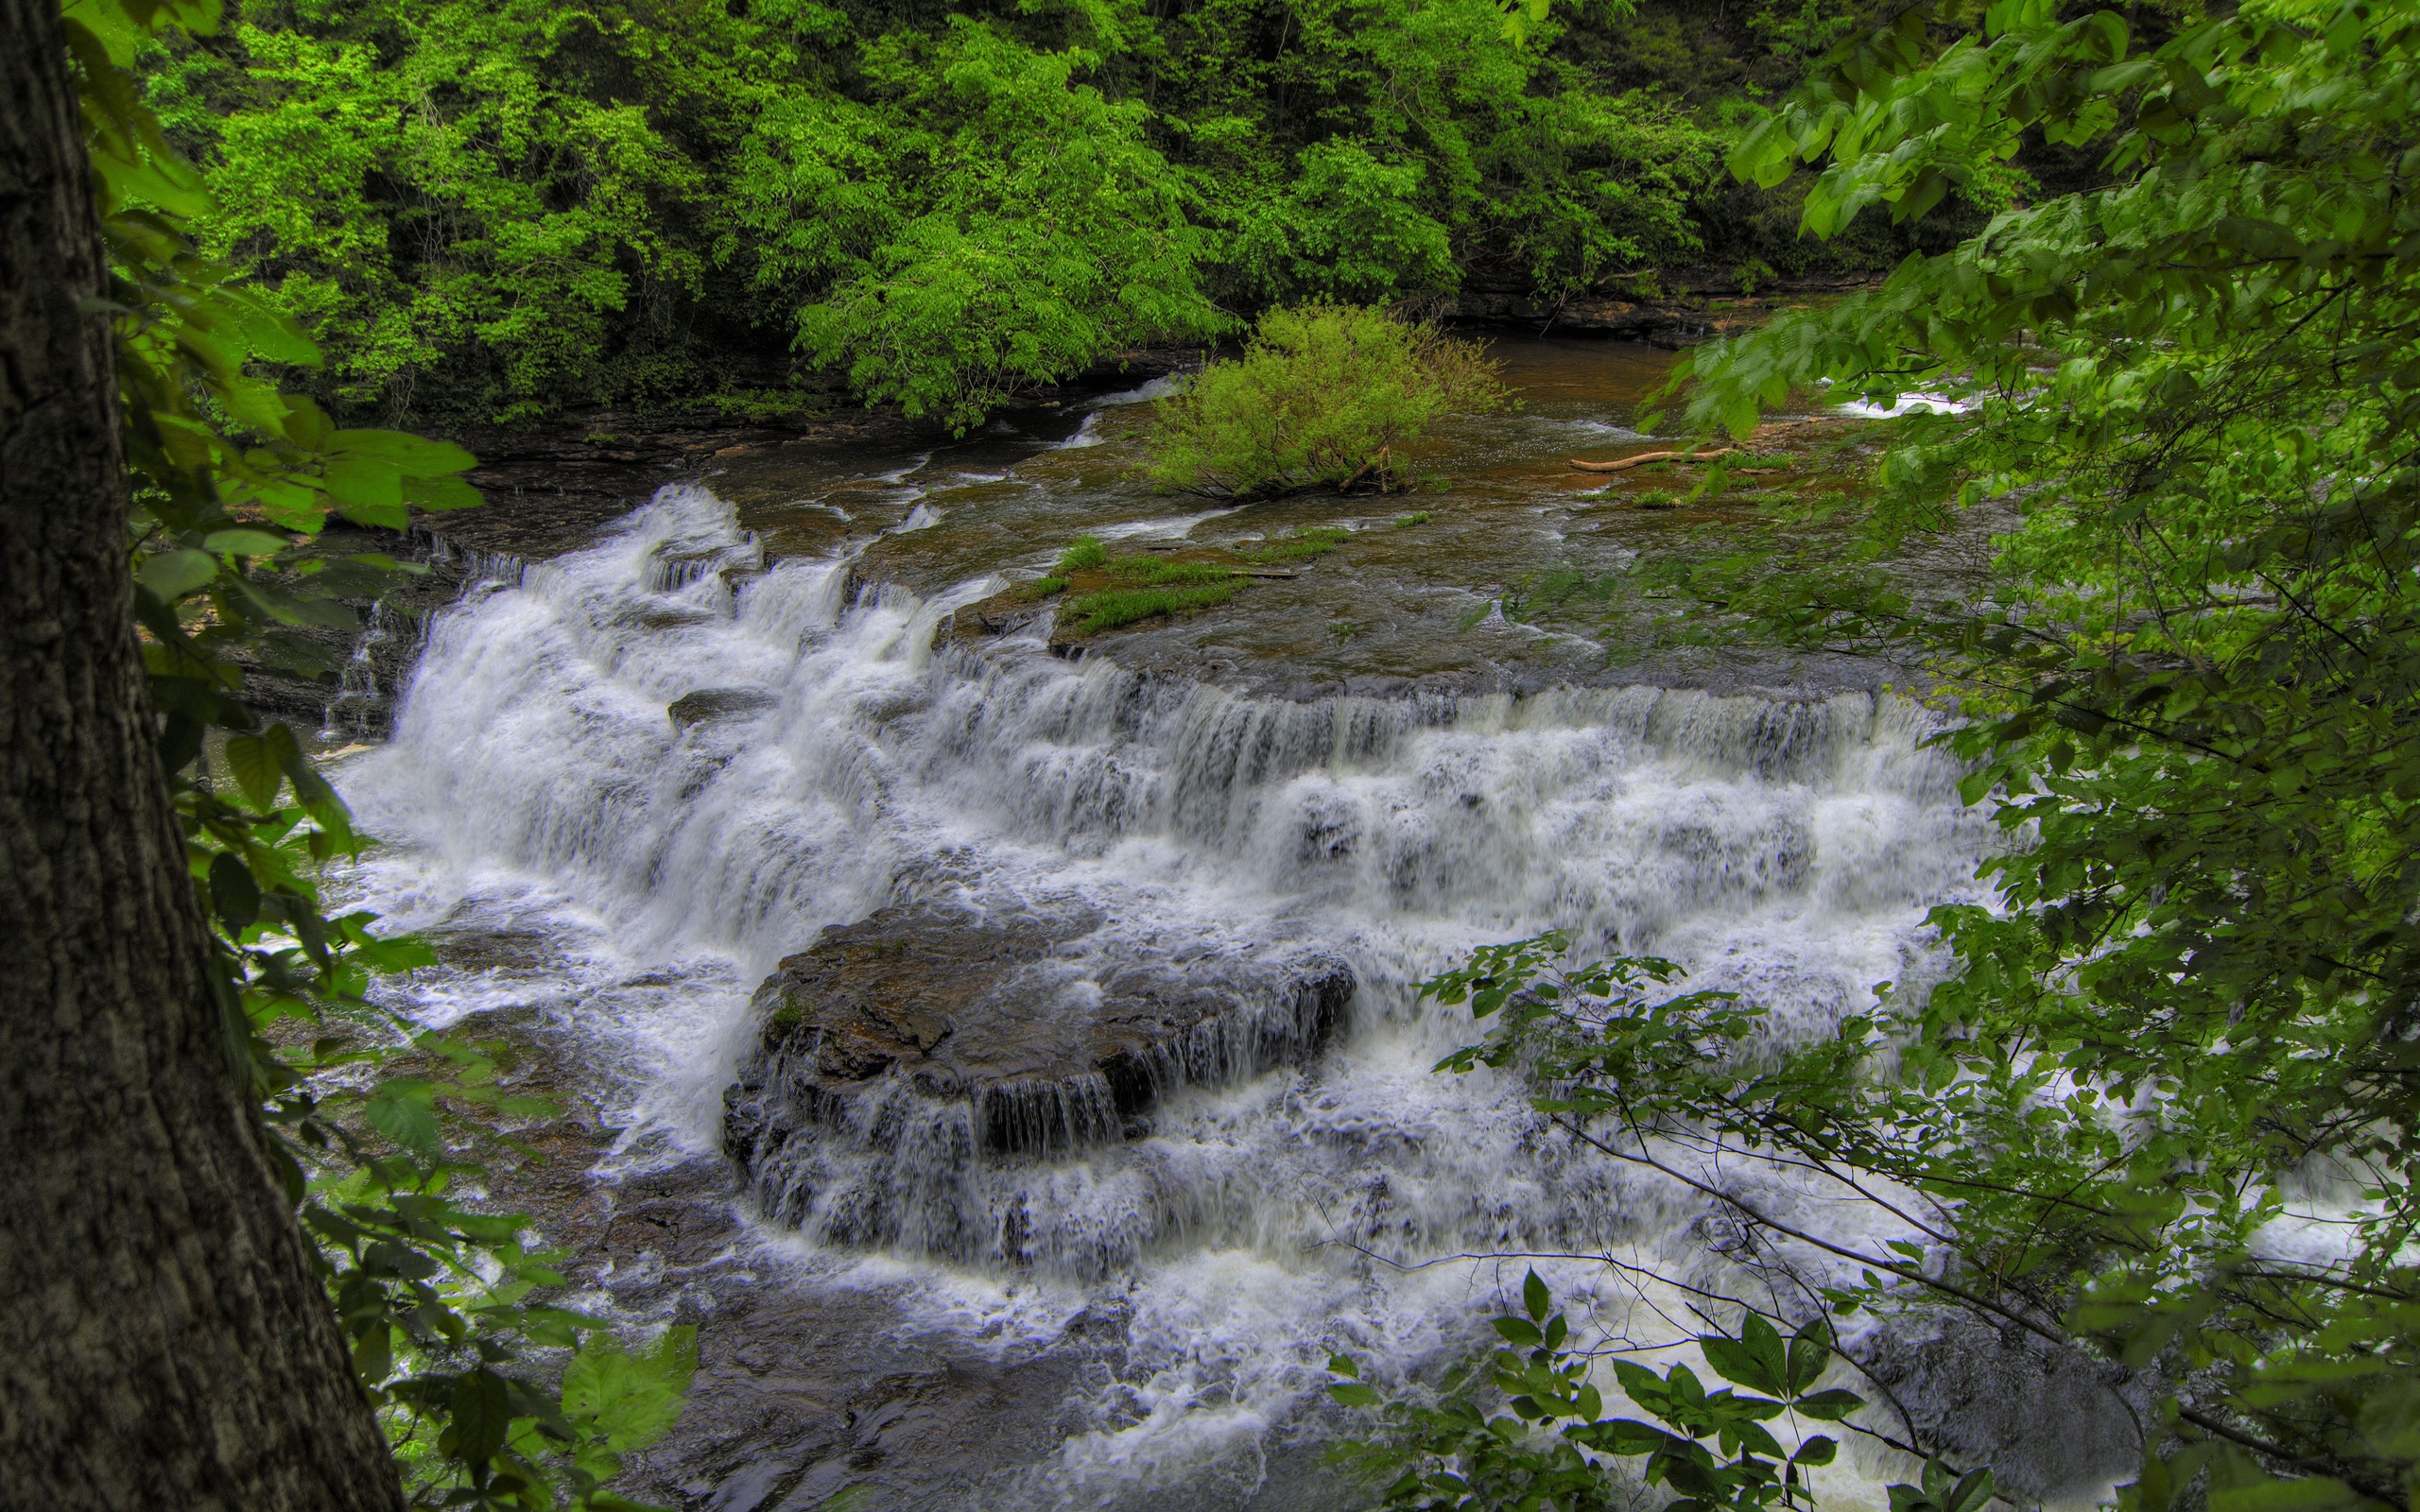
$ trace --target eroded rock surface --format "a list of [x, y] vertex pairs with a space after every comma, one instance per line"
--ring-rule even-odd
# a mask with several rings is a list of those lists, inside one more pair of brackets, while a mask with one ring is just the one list
[[1161, 1091], [1179, 1085], [1228, 1082], [1310, 1055], [1333, 1034], [1355, 985], [1348, 968], [1327, 957], [1273, 962], [1210, 951], [1124, 959], [1084, 949], [1103, 921], [1081, 907], [999, 916], [920, 905], [886, 909], [855, 925], [828, 928], [815, 946], [784, 961], [754, 1000], [763, 1039], [726, 1097], [727, 1150], [750, 1169], [803, 1125], [839, 1125], [872, 1110], [871, 1100], [904, 1091], [927, 1104], [965, 1106], [971, 1153], [1044, 1153], [1134, 1136]]
[[1079, 905], [1003, 914], [921, 905], [887, 909], [856, 925], [828, 929], [814, 947], [784, 962], [754, 1000], [762, 1038], [725, 1096], [725, 1150], [742, 1169], [760, 1211], [825, 1244], [896, 1246], [962, 1261], [1047, 1265], [1089, 1276], [1115, 1263], [1115, 1246], [1074, 1246], [1035, 1215], [1014, 1168], [1149, 1135], [1153, 1103], [1177, 1086], [1223, 1084], [1309, 1057], [1337, 1032], [1356, 982], [1334, 958], [1239, 947], [1162, 951], [1112, 937], [1100, 918]]

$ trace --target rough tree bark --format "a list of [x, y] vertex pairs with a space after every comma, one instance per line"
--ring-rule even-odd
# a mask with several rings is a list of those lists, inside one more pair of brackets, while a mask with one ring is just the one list
[[347, 1366], [338, 1332], [235, 1074], [208, 976], [208, 942], [160, 767], [130, 611], [124, 477], [109, 331], [77, 303], [103, 292], [103, 261], [57, 0], [0, 0], [0, 1509], [120, 1512], [393, 1512], [404, 1503], [389, 1454]]

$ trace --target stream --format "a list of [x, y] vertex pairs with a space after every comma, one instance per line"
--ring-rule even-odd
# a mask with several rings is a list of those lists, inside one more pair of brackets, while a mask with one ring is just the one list
[[[1480, 945], [1561, 928], [1590, 953], [1655, 953], [1768, 1010], [1773, 1035], [1814, 1037], [1928, 963], [1927, 908], [1976, 899], [1989, 826], [1957, 800], [1957, 766], [1923, 744], [1935, 717], [1865, 669], [1739, 649], [1612, 660], [1590, 636], [1505, 615], [1505, 597], [1543, 572], [1613, 573], [1749, 501], [1670, 510], [1632, 508], [1565, 461], [1621, 441], [1669, 355], [1613, 342], [1503, 342], [1519, 414], [1445, 427], [1423, 457], [1448, 484], [1407, 498], [1306, 497], [1241, 508], [1155, 494], [1132, 476], [1151, 387], [1006, 419], [967, 440], [921, 453], [772, 446], [734, 455], [545, 559], [492, 558], [429, 627], [387, 740], [331, 765], [366, 830], [387, 839], [344, 883], [360, 903], [433, 938], [445, 962], [390, 988], [416, 1018], [517, 1040], [531, 1081], [579, 1110], [539, 1139], [572, 1165], [511, 1194], [576, 1253], [584, 1300], [636, 1321], [700, 1324], [700, 1380], [681, 1431], [641, 1461], [639, 1495], [718, 1512], [831, 1507], [1327, 1510], [1371, 1502], [1322, 1452], [1347, 1423], [1322, 1390], [1339, 1351], [1383, 1383], [1427, 1379], [1478, 1348], [1532, 1264], [1576, 1318], [1661, 1366], [1699, 1326], [1689, 1289], [1746, 1296], [1841, 1263], [1820, 1254], [1742, 1256], [1723, 1204], [1679, 1181], [1571, 1146], [1503, 1075], [1430, 1069], [1476, 1034], [1467, 1013], [1420, 1002], [1416, 985]], [[1131, 968], [1236, 980], [1331, 962], [1351, 983], [1334, 1029], [1290, 1052], [1167, 1081], [1143, 1115], [1097, 1136], [990, 1151], [893, 1119], [800, 1134], [782, 1172], [744, 1179], [723, 1156], [727, 1097], [765, 1035], [757, 986], [827, 927], [896, 917], [1048, 921], [1049, 985], [1018, 1001], [1042, 1035]], [[1910, 1329], [1873, 1346], [1906, 1411], [1982, 1447], [2031, 1500], [2091, 1502], [2129, 1452], [2109, 1414], [2020, 1349]], [[1101, 635], [1070, 658], [1034, 632], [960, 634], [958, 612], [1044, 569], [1080, 532], [1121, 547], [1245, 542], [1312, 524], [1350, 526], [1345, 545], [1198, 615]], [[1864, 1245], [1905, 1236], [1765, 1169], [1701, 1173], [1812, 1232]], [[1826, 1504], [1878, 1505], [1904, 1461], [1852, 1444]]]

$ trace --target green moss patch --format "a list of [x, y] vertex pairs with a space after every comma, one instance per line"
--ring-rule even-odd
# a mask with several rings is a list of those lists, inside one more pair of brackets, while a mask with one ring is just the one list
[[1115, 589], [1072, 599], [1066, 612], [1078, 621], [1074, 627], [1080, 633], [1088, 635], [1145, 620], [1216, 606], [1235, 596], [1246, 580], [1231, 573], [1225, 579], [1184, 586]]
[[1343, 527], [1320, 526], [1306, 528], [1271, 538], [1255, 546], [1239, 548], [1236, 555], [1254, 564], [1271, 565], [1304, 560], [1336, 550], [1343, 544], [1349, 534]]

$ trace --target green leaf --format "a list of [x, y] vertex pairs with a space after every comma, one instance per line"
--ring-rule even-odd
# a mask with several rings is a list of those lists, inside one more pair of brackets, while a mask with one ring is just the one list
[[216, 531], [204, 539], [204, 547], [209, 553], [248, 557], [274, 557], [288, 549], [292, 543], [286, 537], [257, 529], [237, 528]]
[[256, 810], [268, 811], [273, 806], [285, 774], [275, 750], [268, 740], [258, 736], [240, 734], [229, 737], [223, 751], [227, 765], [246, 801]]
[[565, 1371], [562, 1408], [567, 1418], [586, 1421], [611, 1451], [625, 1452], [648, 1447], [667, 1433], [678, 1418], [697, 1361], [696, 1329], [684, 1325], [667, 1331], [648, 1352], [630, 1354], [611, 1334], [601, 1334], [584, 1346]]
[[260, 890], [244, 857], [231, 851], [223, 851], [213, 858], [208, 870], [210, 893], [216, 911], [231, 932], [239, 933], [258, 920], [261, 903]]
[[366, 511], [380, 515], [402, 508], [402, 474], [393, 463], [385, 460], [339, 456], [329, 460], [322, 473], [322, 483], [329, 495], [349, 513]]
[[403, 490], [405, 501], [411, 507], [432, 511], [448, 511], [475, 507], [483, 503], [483, 497], [475, 487], [458, 478], [449, 476], [430, 478], [411, 477], [406, 479]]
[[1499, 1335], [1516, 1347], [1528, 1348], [1536, 1347], [1542, 1343], [1544, 1335], [1536, 1324], [1525, 1318], [1506, 1316], [1494, 1319], [1494, 1328]]
[[173, 604], [216, 579], [221, 568], [218, 559], [204, 550], [178, 549], [156, 553], [145, 558], [137, 574], [137, 581], [166, 604]]
[[357, 429], [337, 431], [328, 438], [328, 451], [348, 461], [378, 464], [401, 475], [430, 478], [461, 472], [476, 466], [476, 458], [458, 445], [397, 431]]
[[433, 1160], [442, 1153], [441, 1133], [436, 1112], [432, 1084], [417, 1078], [398, 1078], [383, 1083], [365, 1105], [364, 1115], [372, 1126], [404, 1148], [425, 1160]]
[[1637, 1456], [1665, 1451], [1686, 1444], [1666, 1431], [1641, 1421], [1627, 1418], [1606, 1420], [1593, 1425], [1585, 1431], [1585, 1442], [1603, 1452], [1624, 1456]]
[[[1790, 1342], [1788, 1352], [1786, 1395], [1795, 1396], [1811, 1388], [1827, 1367], [1830, 1360], [1829, 1331], [1825, 1319], [1819, 1314], [1801, 1328]], [[1855, 1306], [1852, 1299], [1850, 1307], [1841, 1309], [1843, 1315]], [[1843, 1298], [1834, 1297], [1836, 1303]]]
[[1710, 1366], [1724, 1379], [1778, 1397], [1786, 1392], [1781, 1345], [1775, 1330], [1753, 1313], [1746, 1318], [1746, 1340], [1737, 1341], [1718, 1335], [1701, 1336], [1698, 1341]]
[[1532, 1268], [1528, 1272], [1524, 1284], [1524, 1303], [1530, 1319], [1543, 1323], [1551, 1305], [1549, 1290]]
[[1991, 1499], [1994, 1493], [1993, 1475], [1988, 1467], [1971, 1472], [1962, 1478], [1942, 1503], [1942, 1512], [1979, 1512]]
[[1840, 1388], [1832, 1388], [1801, 1397], [1791, 1404], [1794, 1411], [1819, 1420], [1833, 1421], [1842, 1420], [1864, 1406], [1865, 1400], [1854, 1392]]
[[1838, 1445], [1834, 1439], [1821, 1435], [1811, 1435], [1804, 1440], [1791, 1457], [1792, 1464], [1819, 1467], [1832, 1463], [1837, 1456]]
[[2263, 1477], [2251, 1482], [2211, 1491], [2210, 1503], [2213, 1512], [2349, 1512], [2355, 1508], [2373, 1508], [2377, 1504], [2336, 1478], [2316, 1476], [2285, 1479]]
[[507, 1383], [492, 1371], [479, 1369], [466, 1373], [456, 1382], [451, 1400], [452, 1457], [465, 1465], [479, 1466], [493, 1458], [508, 1441], [510, 1426]]

